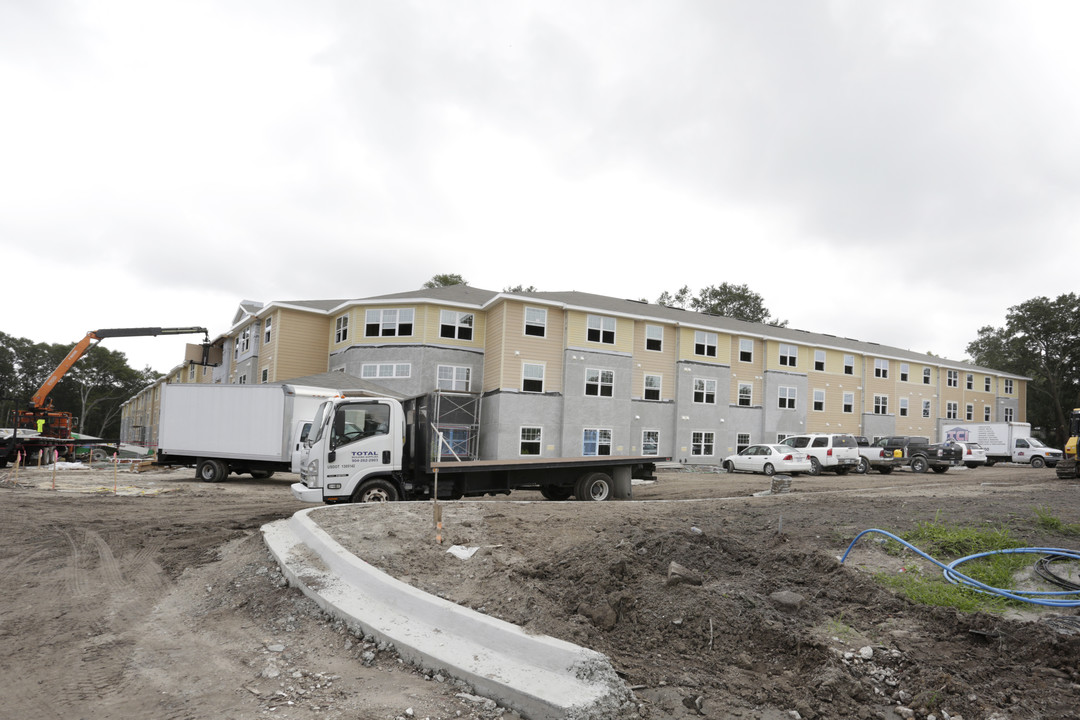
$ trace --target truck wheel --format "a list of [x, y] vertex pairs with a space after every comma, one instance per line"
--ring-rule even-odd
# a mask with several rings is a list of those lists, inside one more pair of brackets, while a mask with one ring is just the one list
[[935, 473], [942, 474], [948, 471], [948, 466], [934, 466], [932, 469]]
[[196, 474], [197, 478], [206, 482], [220, 482], [226, 479], [228, 472], [227, 466], [222, 461], [211, 459], [200, 461], [197, 466]]
[[925, 457], [916, 457], [911, 460], [910, 466], [912, 471], [916, 473], [926, 473], [929, 468], [929, 464]]
[[585, 473], [575, 484], [574, 496], [577, 500], [596, 501], [608, 500], [612, 496], [613, 486], [610, 476], [601, 472]]
[[1041, 456], [1036, 456], [1032, 458], [1030, 463], [1032, 468], [1037, 469], [1042, 469], [1045, 465], [1045, 461]]
[[986, 464], [987, 467], [993, 467], [996, 462], [996, 460], [990, 459], [988, 458], [985, 464]]
[[104, 462], [108, 460], [109, 456], [105, 450], [101, 448], [93, 448], [91, 451], [91, 462]]
[[274, 475], [274, 471], [270, 470], [252, 470], [250, 473], [253, 478], [258, 479], [266, 479], [270, 478]]
[[548, 485], [549, 486], [542, 486], [540, 491], [543, 497], [549, 500], [558, 501], [563, 501], [569, 499], [573, 494], [573, 489], [564, 487]]
[[399, 498], [396, 487], [390, 482], [384, 479], [376, 479], [363, 483], [353, 495], [352, 501], [364, 503], [373, 502], [388, 502], [397, 501]]
[[820, 475], [822, 471], [822, 467], [820, 461], [816, 457], [812, 456], [810, 458], [811, 467], [810, 471], [810, 475], [815, 476]]
[[870, 465], [868, 460], [864, 457], [860, 457], [859, 462], [854, 471], [858, 474], [864, 474], [868, 473], [870, 469]]

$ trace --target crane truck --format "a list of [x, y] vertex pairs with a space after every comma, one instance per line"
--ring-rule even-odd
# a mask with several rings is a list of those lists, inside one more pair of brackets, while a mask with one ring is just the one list
[[1076, 408], [1071, 411], [1068, 421], [1068, 438], [1065, 445], [1063, 458], [1058, 463], [1055, 469], [1057, 476], [1062, 479], [1075, 479], [1079, 476], [1077, 470], [1078, 448], [1078, 440], [1080, 440], [1080, 408]]
[[8, 462], [14, 462], [19, 453], [29, 456], [45, 451], [70, 459], [74, 456], [75, 447], [81, 444], [72, 437], [77, 421], [70, 412], [55, 409], [48, 397], [57, 384], [78, 361], [93, 347], [106, 338], [190, 334], [204, 334], [202, 365], [209, 363], [209, 336], [206, 328], [198, 327], [165, 328], [157, 327], [103, 329], [90, 331], [77, 343], [45, 381], [33, 396], [27, 409], [12, 411], [12, 428], [0, 430], [0, 467], [6, 466]]
[[404, 400], [386, 397], [338, 397], [327, 400], [317, 410], [302, 451], [301, 482], [291, 484], [291, 492], [299, 501], [327, 503], [443, 499], [510, 493], [514, 489], [537, 489], [549, 500], [606, 500], [612, 497], [631, 497], [631, 478], [653, 479], [657, 463], [670, 457], [598, 455], [585, 457], [555, 458], [532, 456], [506, 460], [478, 459], [482, 439], [480, 425], [480, 394], [437, 391]]

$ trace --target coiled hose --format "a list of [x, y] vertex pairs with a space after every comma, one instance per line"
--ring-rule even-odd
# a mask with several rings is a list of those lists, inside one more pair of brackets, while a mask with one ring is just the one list
[[945, 579], [952, 584], [967, 587], [978, 592], [996, 595], [1010, 599], [1042, 606], [1071, 608], [1080, 606], [1080, 589], [1075, 588], [1061, 591], [1013, 591], [992, 587], [959, 572], [955, 568], [965, 562], [992, 555], [1003, 554], [1039, 554], [1046, 555], [1053, 560], [1080, 560], [1080, 553], [1072, 550], [1056, 548], [1016, 548], [978, 553], [957, 559], [948, 564], [944, 564], [896, 535], [880, 529], [867, 529], [855, 537], [839, 561], [844, 562], [854, 546], [865, 534], [872, 533], [881, 534], [900, 543], [923, 558], [942, 568]]

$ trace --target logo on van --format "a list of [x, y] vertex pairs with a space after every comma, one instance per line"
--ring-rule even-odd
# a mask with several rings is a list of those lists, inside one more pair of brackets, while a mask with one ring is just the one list
[[970, 433], [969, 429], [961, 427], [958, 427], [946, 430], [945, 435], [946, 441], [961, 442], [965, 442], [969, 441]]
[[376, 451], [368, 450], [366, 451], [353, 451], [351, 454], [353, 463], [358, 463], [379, 462], [379, 453]]

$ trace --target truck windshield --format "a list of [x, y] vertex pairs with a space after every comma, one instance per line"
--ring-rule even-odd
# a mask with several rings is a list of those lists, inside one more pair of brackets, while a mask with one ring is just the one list
[[309, 434], [308, 440], [313, 444], [321, 439], [323, 432], [323, 421], [325, 417], [326, 409], [330, 402], [323, 402], [318, 408], [312, 422], [312, 428], [314, 432], [314, 436]]
[[1030, 437], [1026, 439], [1030, 444], [1031, 447], [1043, 448], [1048, 447], [1043, 443], [1034, 437]]

